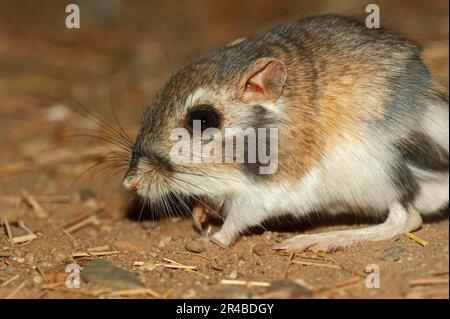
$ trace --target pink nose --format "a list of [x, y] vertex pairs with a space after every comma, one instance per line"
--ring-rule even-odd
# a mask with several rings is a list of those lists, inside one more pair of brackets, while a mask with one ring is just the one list
[[131, 192], [136, 193], [138, 189], [137, 188], [137, 180], [135, 177], [131, 176], [127, 176], [123, 181], [123, 185]]

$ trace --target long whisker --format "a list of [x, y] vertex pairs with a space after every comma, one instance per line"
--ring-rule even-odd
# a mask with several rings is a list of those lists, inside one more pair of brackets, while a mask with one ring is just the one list
[[[97, 140], [105, 142], [111, 145], [111, 146], [115, 146], [119, 149], [117, 150], [120, 151], [128, 158], [131, 156], [131, 152], [130, 152], [128, 147], [125, 146], [120, 144], [112, 143], [109, 139], [99, 136], [92, 135], [88, 134], [75, 134], [71, 136], [74, 137], [88, 137]], [[113, 150], [107, 145], [102, 145], [110, 151], [112, 152]]]
[[[187, 204], [185, 203], [185, 199], [181, 196], [180, 196], [176, 193], [171, 193], [172, 196], [175, 197], [176, 201], [182, 205], [182, 207], [180, 207], [181, 212], [183, 216], [190, 216], [191, 214], [191, 210]], [[184, 208], [184, 213], [182, 209], [182, 208]], [[178, 204], [177, 205], [178, 207]]]
[[110, 107], [114, 117], [115, 121], [118, 126], [121, 133], [122, 133], [126, 140], [127, 140], [132, 143], [133, 142], [131, 138], [126, 132], [123, 127], [120, 123], [118, 119], [117, 115], [114, 108], [114, 100], [112, 94], [112, 80], [110, 76], [109, 85], [109, 91]]
[[132, 144], [118, 137], [110, 132], [106, 131], [106, 132], [94, 129], [75, 129], [70, 131], [74, 132], [68, 136], [83, 136], [91, 137], [102, 138], [109, 142], [113, 144], [122, 145], [127, 147], [131, 150]]
[[[124, 135], [118, 130], [104, 120], [100, 118], [91, 111], [85, 106], [77, 99], [73, 96], [66, 90], [62, 88], [61, 89], [68, 99], [69, 99], [73, 102], [91, 117], [88, 117], [84, 115], [86, 114], [81, 114], [110, 132], [116, 134], [117, 136], [122, 138], [132, 143], [133, 141], [126, 135]], [[76, 112], [80, 114], [77, 109]]]

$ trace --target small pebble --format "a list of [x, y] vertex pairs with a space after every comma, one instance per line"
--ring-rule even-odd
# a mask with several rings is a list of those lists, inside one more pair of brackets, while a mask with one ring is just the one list
[[237, 279], [238, 275], [237, 270], [233, 270], [228, 276], [228, 278], [232, 280]]
[[159, 244], [158, 245], [159, 248], [164, 248], [166, 245], [167, 244], [171, 241], [172, 241], [172, 237], [170, 236], [163, 236], [160, 240]]
[[17, 262], [22, 264], [23, 263], [25, 262], [25, 258], [21, 257], [19, 258], [17, 258]]
[[141, 227], [146, 230], [157, 228], [155, 227], [158, 225], [156, 222], [152, 221], [144, 221], [141, 223]]
[[148, 252], [148, 254], [146, 254], [150, 257], [155, 258], [159, 255], [157, 253], [153, 252]]
[[92, 261], [86, 265], [81, 273], [82, 278], [86, 281], [101, 285], [119, 289], [126, 289], [141, 288], [145, 286], [138, 278], [135, 274], [124, 269], [120, 268], [109, 262], [99, 259], [97, 259]]
[[40, 268], [48, 268], [52, 267], [52, 264], [47, 261], [41, 261], [36, 265]]
[[214, 259], [211, 264], [211, 268], [214, 270], [219, 271], [223, 271], [223, 269], [222, 265], [218, 263], [218, 261]]
[[382, 255], [379, 257], [377, 258], [380, 260], [384, 260], [389, 259], [393, 261], [399, 261], [401, 258], [403, 253], [406, 249], [405, 247], [401, 245], [396, 245], [398, 246], [389, 247], [383, 250]]
[[29, 252], [30, 253], [27, 253], [24, 257], [27, 263], [31, 263], [29, 264], [33, 263], [34, 259], [34, 257], [33, 253]]
[[195, 297], [196, 295], [196, 291], [193, 289], [188, 289], [187, 291], [183, 293], [182, 298], [186, 299], [190, 299]]
[[142, 269], [144, 271], [153, 271], [157, 266], [156, 264], [150, 261], [149, 262], [145, 262], [141, 267], [140, 265], [140, 269]]
[[59, 262], [65, 260], [68, 256], [66, 252], [60, 250], [56, 250], [58, 251], [55, 251], [54, 256], [55, 260]]
[[44, 279], [40, 276], [34, 276], [33, 278], [33, 282], [36, 284], [42, 284], [43, 280]]
[[195, 241], [188, 241], [186, 242], [185, 243], [185, 249], [190, 252], [197, 253], [201, 253], [205, 251], [206, 250], [204, 246], [201, 242]]
[[259, 244], [260, 245], [254, 245], [251, 249], [251, 253], [252, 253], [258, 256], [263, 256], [265, 253], [265, 248], [267, 248], [263, 245]]
[[4, 271], [7, 273], [14, 273], [16, 271], [15, 268], [11, 267], [7, 267]]

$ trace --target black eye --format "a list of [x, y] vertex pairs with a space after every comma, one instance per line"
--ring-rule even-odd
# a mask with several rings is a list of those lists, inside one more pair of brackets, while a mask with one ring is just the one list
[[186, 126], [192, 131], [194, 127], [194, 121], [198, 121], [196, 125], [200, 124], [201, 132], [208, 128], [219, 128], [221, 120], [220, 114], [212, 106], [206, 105], [201, 105], [192, 109], [187, 116], [186, 121]]

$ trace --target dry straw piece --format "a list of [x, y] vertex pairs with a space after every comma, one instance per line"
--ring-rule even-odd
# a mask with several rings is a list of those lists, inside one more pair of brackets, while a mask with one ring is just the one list
[[6, 216], [3, 216], [3, 221], [7, 235], [9, 239], [12, 246], [14, 246], [14, 242], [12, 233], [10, 225], [8, 220]]
[[25, 203], [27, 203], [32, 208], [35, 213], [35, 215], [39, 218], [43, 219], [48, 217], [49, 213], [44, 209], [36, 199], [35, 197], [29, 194], [26, 190], [22, 190], [21, 193], [23, 199]]
[[423, 246], [429, 245], [428, 244], [428, 242], [426, 240], [422, 239], [419, 237], [409, 232], [405, 232], [404, 235], [414, 241]]
[[233, 280], [223, 279], [220, 282], [220, 284], [225, 285], [235, 285], [239, 286], [256, 287], [268, 287], [272, 284], [268, 282], [253, 281], [237, 280]]
[[420, 279], [414, 280], [409, 283], [411, 287], [412, 286], [422, 286], [441, 285], [449, 285], [449, 279], [428, 278], [427, 278], [423, 279]]
[[341, 270], [342, 268], [341, 266], [337, 265], [328, 264], [322, 263], [309, 262], [305, 261], [295, 260], [290, 261], [295, 264], [297, 264], [305, 266], [309, 266], [322, 267], [326, 268], [337, 269]]

